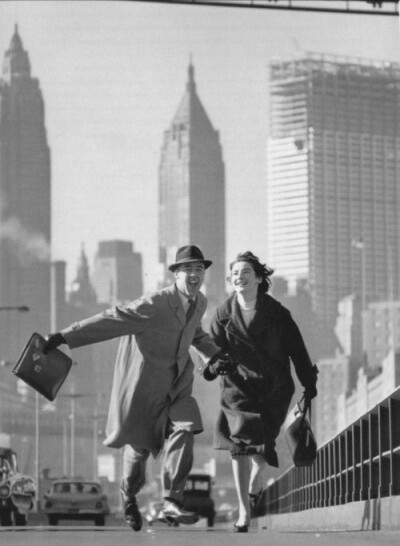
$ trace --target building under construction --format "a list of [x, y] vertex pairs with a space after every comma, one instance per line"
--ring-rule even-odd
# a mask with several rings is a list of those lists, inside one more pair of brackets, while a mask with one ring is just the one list
[[300, 58], [271, 62], [270, 67], [270, 109], [268, 151], [268, 212], [269, 262], [279, 276], [285, 277], [294, 284], [300, 279], [308, 281], [313, 301], [313, 307], [321, 321], [332, 327], [336, 320], [338, 301], [345, 296], [354, 295], [355, 313], [353, 353], [361, 350], [360, 309], [366, 309], [368, 302], [400, 298], [400, 252], [399, 243], [400, 221], [400, 64], [312, 54], [305, 54]]

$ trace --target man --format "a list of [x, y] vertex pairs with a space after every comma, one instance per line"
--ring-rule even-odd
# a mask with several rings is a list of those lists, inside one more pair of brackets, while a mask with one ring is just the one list
[[145, 483], [145, 465], [149, 455], [157, 456], [167, 439], [162, 471], [162, 480], [164, 504], [159, 516], [160, 521], [175, 521], [188, 524], [198, 521], [198, 515], [185, 510], [182, 505], [185, 482], [193, 463], [193, 435], [202, 432], [203, 428], [198, 405], [192, 395], [193, 371], [194, 366], [189, 354], [189, 349], [192, 345], [204, 360], [216, 360], [219, 349], [201, 327], [201, 320], [206, 308], [207, 300], [200, 290], [204, 280], [206, 269], [213, 263], [205, 258], [197, 246], [184, 246], [177, 251], [175, 262], [168, 267], [174, 274], [176, 283], [160, 291], [142, 297], [126, 305], [113, 308], [74, 324], [69, 327], [49, 336], [45, 352], [67, 342], [70, 349], [122, 336], [118, 350], [104, 444], [116, 448], [124, 447], [123, 477], [121, 483], [125, 520], [136, 532], [142, 528], [142, 519], [136, 500], [136, 496]]

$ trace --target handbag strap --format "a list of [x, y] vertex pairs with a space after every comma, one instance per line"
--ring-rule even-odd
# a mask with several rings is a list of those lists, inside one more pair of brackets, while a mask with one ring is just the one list
[[312, 415], [311, 414], [311, 401], [310, 399], [306, 399], [304, 395], [303, 395], [300, 401], [300, 405], [302, 401], [303, 402], [303, 406], [302, 411], [303, 417], [302, 415], [303, 421], [306, 417], [307, 413], [308, 410], [309, 414], [309, 419], [311, 424]]

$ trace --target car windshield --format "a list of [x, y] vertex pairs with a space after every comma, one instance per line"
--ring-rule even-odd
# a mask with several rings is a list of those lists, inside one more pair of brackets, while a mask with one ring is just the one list
[[188, 479], [185, 486], [185, 490], [190, 491], [190, 490], [203, 491], [208, 491], [210, 487], [210, 485], [209, 480], [193, 479], [195, 480], [189, 479]]
[[75, 493], [92, 494], [96, 494], [100, 493], [100, 487], [96, 484], [92, 483], [76, 482], [70, 482], [68, 483], [58, 483], [54, 484], [53, 489], [53, 493]]

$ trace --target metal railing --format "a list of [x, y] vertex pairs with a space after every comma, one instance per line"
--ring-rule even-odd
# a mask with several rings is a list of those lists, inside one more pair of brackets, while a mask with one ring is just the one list
[[267, 514], [277, 514], [305, 510], [313, 508], [328, 507], [344, 504], [355, 501], [370, 500], [400, 494], [400, 388], [396, 388], [393, 393], [341, 432], [330, 441], [319, 448], [317, 454], [317, 459], [311, 467], [305, 468], [291, 467], [267, 488], [266, 502], [267, 506]]

